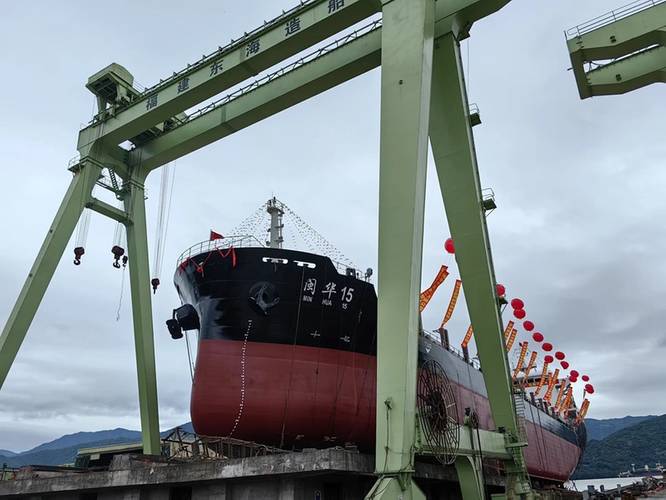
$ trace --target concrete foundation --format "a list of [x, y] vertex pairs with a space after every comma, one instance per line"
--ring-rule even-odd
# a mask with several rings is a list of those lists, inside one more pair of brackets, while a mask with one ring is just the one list
[[[181, 462], [168, 461], [162, 458], [137, 455], [117, 455], [108, 470], [52, 473], [41, 474], [37, 467], [20, 470], [12, 480], [0, 481], [0, 498], [34, 500], [65, 500], [260, 500], [264, 499], [287, 500], [357, 500], [363, 498], [374, 482], [374, 457], [337, 448], [308, 452], [298, 452], [230, 460], [204, 460]], [[434, 464], [416, 463], [416, 478], [430, 500], [457, 500], [461, 497], [454, 468]], [[486, 475], [486, 481], [495, 492], [502, 486], [502, 477]]]

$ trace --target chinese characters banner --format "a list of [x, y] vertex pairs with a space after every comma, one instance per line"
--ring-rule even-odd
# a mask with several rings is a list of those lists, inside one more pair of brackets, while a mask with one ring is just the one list
[[422, 313], [425, 308], [439, 287], [445, 280], [449, 275], [447, 266], [442, 265], [437, 275], [429, 288], [424, 291], [420, 293], [419, 308]]
[[515, 341], [517, 334], [517, 329], [513, 328], [509, 337], [507, 341], [506, 342], [506, 352], [510, 351]]
[[549, 363], [544, 363], [544, 364], [541, 376], [535, 392], [535, 396], [537, 396], [544, 385], [545, 384], [548, 377], [548, 371]]
[[557, 368], [549, 382], [548, 388], [544, 396], [544, 400], [550, 403], [552, 398], [552, 394], [556, 383], [557, 383], [559, 375], [559, 368]]
[[518, 375], [523, 368], [525, 359], [528, 349], [528, 342], [522, 342], [521, 345], [521, 349], [519, 357], [518, 362], [514, 371], [513, 376], [514, 381]]
[[559, 412], [563, 400], [564, 394], [568, 392], [569, 387], [568, 386], [568, 382], [564, 382], [566, 383], [561, 384], [559, 388], [558, 395], [556, 399], [555, 408], [555, 412]]
[[456, 279], [456, 281], [448, 307], [445, 315], [440, 325], [440, 329], [444, 327], [451, 317], [454, 311], [459, 295], [462, 282], [460, 279]]
[[529, 378], [529, 374], [536, 366], [537, 353], [536, 351], [532, 351], [528, 364], [525, 370], [525, 379]]
[[576, 421], [578, 423], [582, 422], [586, 415], [589, 407], [590, 402], [588, 399], [584, 399], [583, 403], [582, 404], [577, 418]]
[[461, 344], [461, 348], [466, 348], [468, 345], [471, 339], [473, 334], [473, 329], [471, 324], [468, 328], [464, 338]]

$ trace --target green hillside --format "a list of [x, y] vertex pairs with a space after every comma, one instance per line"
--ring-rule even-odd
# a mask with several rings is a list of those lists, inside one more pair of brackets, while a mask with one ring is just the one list
[[640, 423], [640, 422], [654, 418], [657, 415], [649, 415], [647, 416], [627, 416], [619, 418], [599, 419], [593, 419], [589, 418], [585, 419], [585, 423], [587, 431], [588, 440], [601, 440], [614, 433], [624, 428]]
[[633, 462], [638, 467], [648, 464], [653, 467], [656, 462], [666, 463], [666, 415], [662, 415], [622, 429], [601, 440], [590, 440], [582, 460], [574, 476], [575, 479], [614, 477], [620, 472], [628, 470]]

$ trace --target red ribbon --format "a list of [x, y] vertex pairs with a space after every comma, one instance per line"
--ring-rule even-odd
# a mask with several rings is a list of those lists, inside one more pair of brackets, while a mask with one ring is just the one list
[[[186, 258], [179, 266], [179, 270], [185, 270], [191, 261], [195, 266], [195, 271], [200, 274], [203, 274], [204, 270], [204, 267], [212, 256], [214, 252], [210, 252], [204, 260], [200, 264], [198, 263], [190, 257]], [[217, 249], [217, 252], [222, 259], [226, 258], [231, 256], [232, 262], [232, 267], [235, 268], [237, 264], [236, 252], [234, 247], [230, 246], [225, 252], [220, 249]]]
[[232, 267], [235, 268], [236, 266], [236, 261], [237, 263], [235, 249], [233, 246], [230, 246], [225, 253], [221, 250], [219, 249], [217, 250], [219, 255], [223, 258], [225, 258], [231, 255], [232, 261]]

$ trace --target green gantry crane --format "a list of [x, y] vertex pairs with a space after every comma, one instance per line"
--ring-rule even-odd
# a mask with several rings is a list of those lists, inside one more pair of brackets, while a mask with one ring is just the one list
[[[125, 224], [127, 233], [134, 331], [144, 453], [160, 454], [159, 426], [144, 193], [145, 178], [157, 168], [381, 65], [381, 112], [378, 268], [378, 336], [376, 485], [366, 498], [421, 499], [425, 497], [412, 478], [415, 452], [428, 453], [427, 447], [418, 448], [416, 412], [417, 353], [427, 150], [430, 139], [452, 237], [456, 241], [457, 258], [497, 432], [482, 432], [478, 439], [464, 432], [456, 464], [465, 500], [485, 498], [477, 452], [504, 460], [507, 482], [506, 498], [532, 497], [522, 450], [523, 445], [506, 354], [473, 140], [459, 46], [476, 21], [499, 10], [510, 0], [308, 0], [144, 91], [136, 90], [131, 73], [114, 63], [92, 76], [86, 85], [97, 97], [98, 113], [78, 135], [79, 160], [70, 169], [74, 176], [0, 337], [0, 386], [6, 377], [84, 207]], [[352, 26], [379, 13], [382, 17], [338, 40], [188, 116], [185, 111]], [[91, 190], [97, 183], [124, 201], [123, 210], [95, 198]], [[118, 183], [101, 182], [104, 174], [122, 180]], [[128, 149], [121, 147], [127, 140], [133, 145]]]
[[581, 99], [594, 96], [623, 94], [657, 82], [666, 82], [666, 0], [638, 0], [566, 31], [567, 44], [577, 85]]

